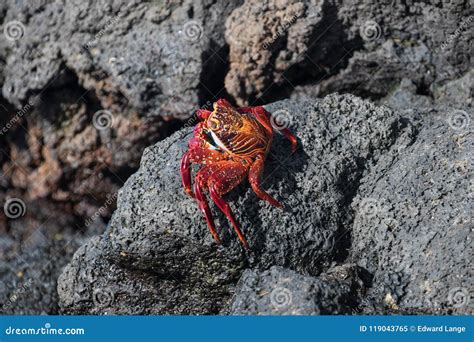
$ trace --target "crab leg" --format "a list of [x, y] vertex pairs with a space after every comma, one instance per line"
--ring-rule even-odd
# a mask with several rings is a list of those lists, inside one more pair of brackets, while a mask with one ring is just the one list
[[292, 146], [292, 153], [294, 153], [296, 151], [297, 147], [297, 140], [296, 138], [291, 132], [288, 128], [284, 128], [279, 130], [290, 142]]
[[180, 169], [181, 176], [184, 189], [187, 194], [194, 198], [195, 197], [191, 188], [191, 177], [190, 170], [191, 162], [190, 157], [190, 153], [188, 150], [183, 156], [181, 160]]
[[250, 249], [248, 243], [239, 227], [232, 211], [229, 205], [221, 196], [230, 191], [241, 182], [247, 172], [247, 168], [242, 164], [238, 162], [222, 163], [222, 167], [213, 173], [209, 179], [208, 183], [209, 187], [209, 192], [212, 199], [218, 207], [226, 216], [229, 220], [243, 245], [246, 249]]
[[236, 221], [232, 211], [230, 207], [226, 201], [220, 197], [214, 187], [210, 187], [210, 193], [211, 197], [216, 204], [219, 208], [226, 216], [228, 218], [237, 234], [239, 239], [242, 243], [245, 248], [249, 250], [249, 245], [239, 227]]
[[272, 205], [279, 208], [283, 208], [283, 205], [276, 200], [262, 189], [261, 188], [260, 179], [263, 172], [264, 166], [264, 161], [262, 157], [257, 157], [257, 158], [250, 168], [249, 175], [249, 181], [252, 188], [258, 197], [268, 202]]
[[206, 184], [210, 174], [212, 172], [212, 168], [208, 166], [209, 167], [205, 167], [199, 171], [195, 178], [194, 188], [195, 196], [198, 202], [199, 207], [204, 214], [206, 221], [210, 231], [214, 238], [219, 245], [221, 242], [216, 230], [213, 217], [208, 204], [206, 197], [202, 191], [202, 189]]

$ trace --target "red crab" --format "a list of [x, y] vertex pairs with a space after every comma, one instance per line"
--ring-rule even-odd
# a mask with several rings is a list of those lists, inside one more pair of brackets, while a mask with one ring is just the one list
[[[242, 182], [247, 175], [252, 188], [258, 197], [277, 207], [282, 208], [281, 204], [267, 193], [260, 186], [260, 178], [263, 171], [265, 159], [271, 145], [273, 136], [273, 129], [270, 119], [272, 115], [260, 106], [254, 107], [234, 108], [227, 100], [219, 99], [213, 106], [213, 111], [201, 109], [197, 110], [196, 114], [202, 121], [195, 126], [194, 136], [189, 142], [189, 149], [182, 157], [180, 169], [185, 192], [197, 200], [199, 207], [204, 214], [209, 228], [216, 242], [220, 243], [213, 218], [204, 192], [207, 188], [212, 199], [218, 207], [230, 221], [244, 247], [248, 249], [248, 244], [236, 221], [229, 204], [221, 197]], [[292, 152], [296, 150], [297, 142], [296, 138], [287, 128], [278, 129], [292, 143]], [[202, 165], [194, 179], [194, 193], [191, 187], [191, 163]]]

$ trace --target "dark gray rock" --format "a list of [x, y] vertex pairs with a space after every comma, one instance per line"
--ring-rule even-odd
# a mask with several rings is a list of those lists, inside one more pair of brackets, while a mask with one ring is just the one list
[[[451, 109], [450, 111], [434, 112], [420, 124], [416, 140], [412, 144], [395, 146], [379, 160], [361, 180], [357, 195], [352, 205], [356, 213], [352, 231], [351, 260], [364, 268], [374, 276], [369, 298], [375, 302], [375, 313], [385, 307], [399, 313], [412, 312], [436, 314], [441, 313], [472, 314], [474, 306], [471, 299], [474, 276], [470, 260], [472, 255], [472, 132], [473, 112]], [[372, 307], [368, 312], [374, 312]]]
[[[348, 207], [354, 195], [365, 166], [378, 158], [382, 152], [394, 144], [398, 136], [410, 132], [410, 128], [387, 107], [379, 107], [355, 97], [332, 95], [324, 99], [299, 103], [284, 101], [266, 106], [281, 121], [285, 121], [300, 139], [300, 148], [291, 157], [289, 143], [277, 135], [267, 160], [263, 186], [286, 205], [286, 210], [278, 210], [259, 200], [245, 182], [227, 196], [250, 244], [251, 252], [245, 253], [225, 218], [213, 207], [219, 232], [223, 241], [224, 247], [216, 246], [195, 203], [183, 193], [179, 172], [179, 163], [190, 136], [190, 129], [186, 129], [147, 149], [143, 156], [140, 168], [126, 183], [119, 193], [118, 207], [100, 244], [101, 254], [108, 260], [129, 270], [155, 275], [158, 279], [172, 276], [180, 280], [178, 288], [194, 293], [195, 302], [186, 309], [169, 309], [173, 304], [168, 301], [167, 312], [195, 312], [195, 307], [202, 308], [202, 312], [215, 310], [195, 301], [209, 301], [208, 295], [197, 294], [195, 289], [208, 289], [202, 293], [216, 291], [225, 292], [239, 277], [245, 267], [265, 269], [275, 265], [289, 267], [304, 274], [318, 274], [336, 260], [342, 259], [346, 255], [349, 241], [346, 228], [352, 221], [352, 212]], [[61, 304], [65, 310], [80, 313], [90, 312], [91, 303], [73, 300], [70, 296], [81, 282], [76, 280], [78, 271], [72, 271], [69, 276], [62, 276], [61, 287], [72, 289], [61, 294]], [[76, 259], [69, 267], [76, 270], [91, 266]], [[117, 303], [118, 312], [129, 312], [124, 303]], [[118, 286], [129, 287], [125, 282]]]
[[364, 97], [379, 98], [388, 95], [402, 79], [408, 78], [416, 85], [418, 94], [432, 94], [434, 88], [444, 85], [451, 80], [458, 79], [472, 68], [472, 46], [469, 42], [472, 38], [472, 30], [468, 30], [472, 22], [471, 5], [463, 1], [442, 2], [360, 1], [337, 6], [338, 18], [349, 25], [348, 37], [359, 36], [362, 44], [349, 59], [347, 65], [336, 75], [320, 82], [317, 86], [316, 93], [325, 94], [336, 91], [353, 93]]
[[415, 109], [413, 108], [424, 109], [426, 112], [430, 108], [434, 106], [434, 100], [430, 97], [417, 94], [417, 88], [415, 84], [409, 79], [403, 79], [395, 90], [381, 102], [395, 110], [402, 111], [409, 111]]
[[[66, 266], [58, 281], [58, 291], [63, 314], [79, 314], [84, 313], [108, 315], [113, 314], [141, 315], [148, 314], [216, 314], [223, 305], [223, 301], [229, 296], [227, 288], [223, 283], [227, 283], [233, 279], [211, 279], [211, 275], [207, 274], [205, 279], [184, 279], [173, 273], [165, 274], [160, 274], [122, 267], [109, 261], [103, 251], [101, 239], [96, 237], [79, 249], [74, 256], [70, 264]], [[204, 260], [195, 262], [205, 262]]]
[[[474, 71], [471, 70], [461, 78], [448, 82], [443, 85], [434, 87], [433, 96], [418, 94], [417, 86], [412, 80], [405, 78], [400, 83], [387, 97], [383, 98], [380, 102], [396, 110], [408, 112], [418, 109], [428, 113], [435, 109], [440, 113], [445, 110], [444, 120], [449, 120], [449, 116], [453, 108], [468, 109], [472, 108], [473, 88], [474, 84], [473, 79]], [[435, 112], [433, 115], [437, 115]]]
[[343, 265], [331, 269], [317, 277], [303, 276], [293, 271], [279, 267], [272, 267], [267, 271], [261, 272], [250, 270], [245, 271], [236, 287], [230, 310], [226, 313], [234, 315], [311, 315], [334, 314], [352, 314], [357, 306], [361, 297], [359, 291], [363, 286], [362, 280], [358, 277], [356, 267], [352, 265]]
[[[57, 281], [59, 275], [70, 260], [78, 248], [87, 241], [89, 237], [103, 231], [95, 223], [90, 225], [87, 231], [79, 231], [75, 229], [73, 221], [68, 213], [55, 212], [51, 204], [46, 201], [37, 202], [25, 200], [24, 215], [14, 219], [10, 219], [8, 226], [12, 230], [0, 233], [0, 310], [1, 314], [20, 315], [35, 315], [46, 314], [51, 315], [58, 314], [58, 304]], [[1, 204], [4, 202], [0, 195]], [[0, 221], [0, 230], [3, 225]], [[54, 216], [49, 216], [54, 212]]]
[[[472, 29], [471, 5], [468, 1], [430, 2], [376, 1], [359, 0], [347, 3], [332, 0], [318, 1], [256, 1], [214, 2], [209, 0], [193, 1], [186, 0], [143, 3], [136, 1], [65, 1], [39, 1], [32, 4], [10, 0], [1, 4], [0, 12], [3, 24], [16, 20], [24, 26], [22, 39], [12, 42], [1, 40], [0, 46], [5, 53], [0, 59], [6, 63], [3, 95], [13, 103], [26, 100], [30, 92], [40, 90], [54, 78], [58, 70], [66, 66], [78, 74], [84, 87], [95, 90], [105, 102], [123, 93], [131, 104], [145, 114], [155, 115], [184, 114], [195, 108], [199, 97], [209, 98], [206, 88], [215, 94], [223, 88], [226, 77], [226, 90], [239, 104], [263, 97], [267, 100], [281, 98], [281, 90], [291, 94], [295, 85], [307, 85], [319, 94], [347, 91], [358, 95], [379, 98], [386, 96], [403, 78], [410, 78], [422, 92], [429, 92], [451, 80], [461, 77], [472, 68]], [[229, 66], [227, 60], [226, 44], [230, 51]]]
[[[57, 279], [63, 268], [68, 262], [76, 250], [85, 240], [77, 240], [70, 243], [66, 241], [47, 241], [47, 237], [43, 237], [39, 231], [27, 242], [35, 246], [26, 250], [21, 250], [24, 254], [18, 255], [13, 259], [6, 262], [0, 262], [0, 311], [2, 314], [17, 315], [23, 315], [58, 314], [58, 304]], [[12, 239], [3, 238], [0, 242], [4, 248], [6, 243], [15, 244]], [[33, 238], [38, 239], [42, 239], [41, 243], [32, 241]]]
[[230, 69], [226, 77], [226, 89], [239, 103], [252, 102], [255, 97], [266, 102], [293, 94], [306, 93], [321, 96], [335, 92], [347, 92], [368, 98], [379, 99], [389, 94], [403, 78], [408, 78], [416, 85], [418, 94], [432, 94], [436, 88], [445, 86], [447, 82], [463, 77], [472, 67], [472, 43], [473, 33], [470, 29], [473, 19], [471, 5], [468, 1], [375, 1], [359, 0], [347, 2], [330, 0], [320, 1], [260, 1], [248, 0], [230, 15], [226, 23], [226, 37], [230, 47]]
[[4, 20], [4, 27], [16, 20], [16, 26], [23, 34], [22, 38], [8, 42], [9, 51], [4, 72], [3, 96], [12, 103], [19, 105], [27, 100], [32, 93], [39, 92], [56, 78], [59, 71], [67, 67], [77, 75], [83, 87], [95, 92], [105, 107], [126, 108], [121, 102], [139, 111], [142, 116], [189, 115], [199, 104], [201, 92], [206, 91], [201, 82], [205, 84], [212, 90], [217, 84], [207, 84], [211, 73], [215, 74], [226, 68], [222, 58], [225, 54], [221, 47], [225, 46], [223, 27], [225, 18], [239, 2], [226, 3], [203, 0], [199, 2], [185, 0], [177, 2], [168, 1], [149, 3], [137, 1], [63, 1], [45, 2], [32, 6], [11, 1], [8, 6]]
[[434, 88], [433, 93], [435, 100], [440, 104], [455, 106], [468, 107], [473, 107], [474, 89], [474, 70], [472, 67], [462, 78], [456, 79]]
[[233, 11], [226, 21], [226, 39], [229, 45], [229, 69], [225, 79], [226, 91], [234, 97], [238, 105], [249, 105], [256, 101], [267, 102], [278, 93], [278, 88], [298, 84], [304, 80], [320, 79], [339, 70], [339, 68], [327, 69], [336, 61], [343, 61], [348, 57], [347, 52], [355, 48], [357, 44], [354, 38], [348, 39], [345, 25], [336, 16], [337, 6], [331, 1], [308, 1], [274, 0], [263, 1], [247, 0], [243, 5]]

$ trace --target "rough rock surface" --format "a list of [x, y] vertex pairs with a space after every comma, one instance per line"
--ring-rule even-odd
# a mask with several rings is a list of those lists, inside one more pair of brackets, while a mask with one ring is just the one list
[[318, 79], [328, 74], [325, 66], [330, 65], [333, 61], [342, 59], [348, 53], [339, 46], [344, 45], [351, 50], [354, 43], [347, 41], [342, 24], [334, 16], [334, 5], [327, 1], [303, 1], [299, 2], [274, 0], [264, 1], [247, 0], [241, 7], [234, 10], [226, 22], [226, 39], [230, 48], [229, 59], [230, 65], [225, 81], [226, 89], [236, 100], [239, 105], [247, 105], [260, 98], [268, 95], [272, 96], [274, 92], [271, 87], [275, 88], [293, 82], [300, 82], [302, 78], [308, 79], [312, 77]]
[[[255, 241], [252, 247], [258, 251], [254, 263], [266, 267], [276, 264], [289, 265], [302, 272], [317, 273], [327, 256], [339, 253], [334, 248], [334, 239], [350, 217], [344, 205], [353, 193], [365, 164], [377, 156], [394, 142], [404, 125], [399, 118], [386, 108], [380, 108], [354, 97], [330, 96], [321, 101], [297, 103], [293, 102], [280, 102], [267, 108], [280, 120], [286, 120], [300, 140], [300, 149], [291, 157], [289, 143], [278, 135], [266, 164], [267, 170], [273, 170], [265, 176], [264, 186], [287, 206], [285, 211], [275, 210], [257, 199], [246, 183], [241, 186], [240, 191], [245, 188], [245, 196], [237, 196], [238, 191], [232, 193], [229, 197], [242, 217], [241, 221], [249, 240]], [[120, 210], [112, 218], [107, 240], [111, 255], [116, 257], [123, 253], [130, 254], [148, 264], [161, 251], [175, 254], [168, 245], [163, 244], [161, 236], [166, 235], [195, 235], [198, 243], [214, 244], [203, 221], [197, 229], [194, 219], [198, 213], [187, 207], [197, 208], [192, 200], [184, 196], [178, 172], [180, 159], [187, 146], [190, 136], [189, 129], [168, 139], [166, 144], [158, 144], [146, 150], [142, 159], [140, 170], [130, 178], [119, 197]], [[238, 250], [239, 243], [228, 229], [222, 229], [224, 243], [234, 246], [230, 250]], [[191, 212], [191, 219], [184, 214], [183, 208]], [[228, 224], [218, 216], [222, 226]], [[194, 227], [190, 233], [186, 227]]]
[[[86, 242], [89, 237], [102, 232], [102, 225], [97, 221], [88, 226], [87, 230], [79, 230], [75, 225], [74, 219], [66, 213], [58, 213], [51, 203], [44, 201], [33, 201], [28, 204], [23, 216], [10, 221], [9, 225], [10, 231], [0, 231], [0, 313], [5, 314], [27, 314], [31, 315], [48, 314], [58, 314], [58, 304], [57, 279], [63, 268], [70, 260], [77, 249]], [[57, 214], [50, 216], [52, 212]]]
[[237, 284], [231, 307], [228, 313], [235, 315], [312, 315], [335, 314], [352, 314], [359, 303], [361, 296], [360, 290], [364, 287], [362, 280], [358, 277], [357, 270], [353, 265], [342, 265], [334, 268], [317, 277], [303, 276], [293, 271], [279, 267], [273, 267], [266, 271], [261, 272], [250, 270], [245, 271]]
[[[194, 201], [186, 197], [182, 189], [179, 173], [179, 163], [190, 136], [190, 130], [184, 130], [149, 148], [144, 153], [139, 171], [133, 175], [119, 193], [118, 208], [99, 244], [102, 257], [128, 270], [154, 275], [158, 282], [157, 291], [164, 285], [158, 279], [170, 276], [180, 280], [175, 290], [183, 298], [193, 297], [194, 301], [186, 301], [171, 312], [194, 312], [196, 307], [206, 313], [221, 309], [218, 304], [210, 308], [206, 306], [213, 291], [227, 292], [246, 266], [265, 270], [274, 265], [289, 267], [304, 274], [315, 275], [328, 268], [333, 261], [343, 259], [347, 254], [348, 242], [346, 228], [352, 221], [354, 213], [348, 208], [366, 164], [376, 159], [402, 135], [410, 135], [411, 128], [388, 108], [379, 107], [355, 97], [333, 95], [321, 100], [298, 103], [289, 101], [278, 102], [267, 107], [276, 116], [287, 118], [287, 123], [300, 139], [301, 146], [293, 156], [289, 155], [289, 143], [278, 135], [267, 160], [264, 187], [288, 207], [283, 211], [258, 201], [246, 182], [227, 196], [251, 245], [251, 253], [247, 254], [243, 251], [235, 235], [222, 215], [214, 215], [225, 247], [216, 246]], [[61, 279], [59, 288], [62, 307], [68, 312], [81, 313], [90, 312], [91, 303], [73, 299], [77, 288], [85, 286], [79, 276], [81, 269], [94, 269], [97, 258], [86, 256], [84, 260], [76, 258], [66, 269]], [[115, 309], [122, 313], [130, 312], [125, 303], [117, 302]], [[152, 312], [170, 312], [153, 306]], [[167, 310], [175, 299], [168, 298]], [[89, 257], [95, 262], [85, 262]], [[98, 312], [94, 306], [91, 312]]]
[[474, 70], [472, 67], [464, 76], [458, 79], [453, 80], [443, 85], [434, 88], [433, 93], [435, 99], [438, 103], [443, 104], [447, 104], [453, 106], [460, 106], [473, 107], [474, 89]]
[[183, 0], [178, 2], [144, 3], [138, 1], [60, 2], [36, 2], [35, 6], [16, 4], [9, 5], [4, 20], [5, 24], [13, 20], [21, 21], [23, 28], [23, 37], [12, 42], [6, 62], [3, 89], [3, 96], [12, 103], [20, 104], [36, 91], [40, 91], [57, 76], [58, 71], [67, 68], [72, 70], [86, 89], [96, 91], [104, 107], [109, 107], [118, 101], [112, 97], [119, 91], [141, 115], [189, 114], [198, 105], [200, 74], [206, 77], [203, 65], [212, 66], [224, 44], [223, 30], [219, 28], [230, 11], [237, 6], [238, 2], [226, 4], [220, 2]]
[[415, 83], [419, 94], [432, 94], [434, 88], [442, 85], [451, 80], [459, 78], [472, 68], [472, 45], [473, 33], [469, 28], [472, 24], [472, 11], [470, 2], [460, 1], [443, 2], [439, 1], [424, 2], [386, 1], [367, 2], [361, 0], [354, 3], [348, 3], [338, 8], [338, 17], [350, 23], [350, 32], [361, 37], [363, 44], [363, 49], [356, 51], [345, 69], [318, 86], [322, 94], [338, 91], [348, 91], [365, 97], [378, 98], [386, 95], [404, 78], [409, 78]]
[[[226, 274], [222, 274], [220, 279], [212, 278], [211, 274], [200, 274], [206, 278], [188, 279], [184, 274], [180, 275], [176, 272], [172, 273], [147, 272], [133, 268], [126, 268], [109, 261], [104, 253], [102, 240], [96, 237], [77, 251], [69, 265], [65, 268], [58, 281], [58, 291], [60, 298], [61, 312], [71, 314], [124, 314], [131, 315], [154, 314], [215, 314], [229, 295], [227, 287], [236, 279], [226, 278]], [[196, 260], [197, 263], [204, 263], [206, 260]]]
[[415, 142], [402, 150], [397, 146], [380, 158], [375, 166], [361, 179], [358, 194], [352, 205], [356, 213], [352, 231], [351, 259], [374, 276], [370, 295], [380, 307], [385, 303], [393, 309], [408, 310], [431, 313], [472, 313], [474, 306], [470, 299], [474, 274], [469, 260], [473, 254], [472, 243], [472, 130], [473, 112], [452, 111], [448, 119], [443, 118], [444, 112], [430, 118], [434, 123], [421, 126]]
[[[400, 1], [372, 1], [360, 0], [347, 2], [327, 0], [322, 1], [309, 0], [296, 2], [267, 0], [263, 1], [246, 0], [243, 5], [235, 10], [226, 22], [226, 37], [230, 47], [230, 70], [226, 77], [226, 89], [239, 102], [253, 101], [261, 97], [265, 103], [283, 94], [296, 93], [309, 93], [316, 96], [337, 92], [347, 92], [374, 99], [384, 97], [404, 78], [409, 78], [416, 84], [418, 93], [431, 95], [436, 87], [442, 86], [450, 80], [461, 78], [472, 66], [472, 23], [473, 19], [471, 5], [468, 1], [430, 1], [426, 2]], [[270, 90], [271, 85], [277, 86]]]

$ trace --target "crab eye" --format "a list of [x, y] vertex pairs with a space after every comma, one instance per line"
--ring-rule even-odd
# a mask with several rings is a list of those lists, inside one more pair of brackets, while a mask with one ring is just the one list
[[210, 129], [213, 130], [217, 130], [219, 127], [219, 122], [214, 120], [210, 120], [208, 124]]

